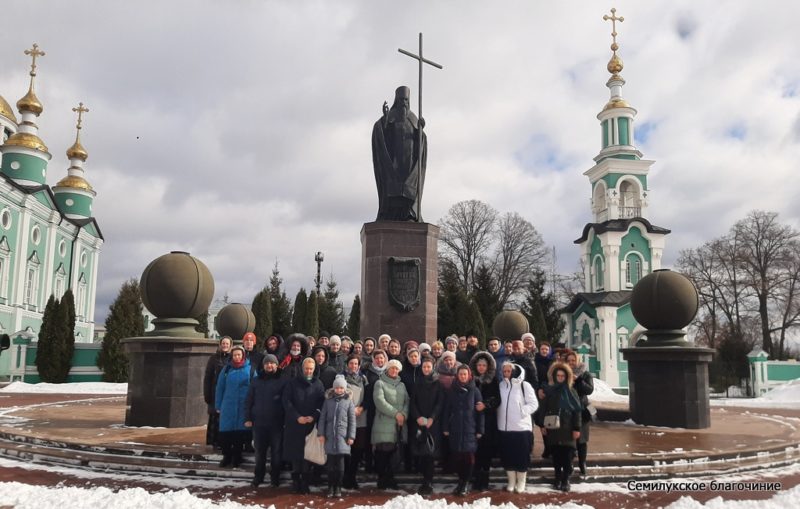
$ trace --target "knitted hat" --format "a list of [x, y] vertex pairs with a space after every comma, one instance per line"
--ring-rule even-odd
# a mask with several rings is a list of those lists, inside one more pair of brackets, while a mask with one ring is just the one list
[[331, 344], [337, 344], [341, 345], [341, 339], [338, 335], [334, 335], [329, 338], [330, 345]]
[[335, 389], [339, 387], [347, 389], [347, 383], [343, 374], [337, 374], [333, 382], [333, 388]]
[[524, 340], [529, 338], [535, 342], [535, 338], [533, 334], [529, 332], [522, 334], [521, 338], [520, 339], [524, 341]]
[[458, 339], [454, 337], [450, 336], [451, 337], [446, 338], [445, 344], [447, 345], [448, 344], [453, 343], [457, 345], [458, 343]]
[[399, 371], [402, 371], [402, 366], [401, 362], [395, 359], [391, 359], [387, 364], [387, 369], [394, 367], [398, 368]]
[[272, 354], [266, 354], [263, 359], [262, 364], [263, 364], [271, 363], [278, 364], [278, 360], [276, 356]]
[[419, 350], [421, 354], [424, 354], [431, 351], [431, 347], [430, 345], [426, 343], [423, 343], [419, 345]]
[[447, 358], [451, 358], [455, 360], [456, 357], [454, 352], [449, 351], [445, 351], [442, 355], [441, 357], [443, 360]]

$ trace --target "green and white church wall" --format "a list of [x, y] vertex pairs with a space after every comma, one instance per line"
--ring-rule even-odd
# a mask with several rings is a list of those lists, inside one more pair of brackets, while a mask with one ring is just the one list
[[750, 368], [750, 376], [754, 391], [754, 396], [759, 397], [767, 392], [777, 386], [793, 380], [800, 379], [800, 364], [795, 360], [783, 361], [769, 360], [768, 355], [764, 350], [759, 347], [748, 353], [748, 360]]

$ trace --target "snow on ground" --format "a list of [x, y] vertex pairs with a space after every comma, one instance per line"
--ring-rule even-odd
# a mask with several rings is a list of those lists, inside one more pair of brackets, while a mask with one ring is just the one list
[[766, 500], [726, 500], [721, 497], [717, 497], [701, 503], [689, 496], [684, 496], [664, 508], [667, 509], [698, 509], [702, 508], [711, 509], [784, 509], [794, 507], [800, 507], [800, 485], [789, 490], [780, 492], [771, 498]]
[[[445, 499], [427, 500], [418, 495], [409, 495], [396, 497], [381, 505], [361, 506], [353, 506], [353, 509], [518, 509], [518, 506], [509, 502], [498, 505], [492, 505], [490, 497], [478, 499], [470, 503], [462, 503], [450, 501]], [[570, 502], [563, 504], [533, 504], [521, 507], [529, 509], [553, 509], [557, 508], [576, 509], [592, 509], [592, 506]]]
[[763, 408], [800, 408], [800, 379], [796, 379], [777, 386], [758, 398], [728, 398], [712, 399], [711, 404], [717, 406], [729, 406]]
[[163, 493], [150, 493], [141, 488], [124, 489], [116, 492], [104, 487], [85, 488], [71, 487], [48, 487], [29, 485], [16, 482], [1, 482], [0, 487], [0, 504], [8, 504], [16, 509], [38, 509], [56, 507], [60, 509], [91, 508], [104, 509], [111, 507], [118, 509], [162, 508], [203, 509], [217, 508], [222, 509], [240, 509], [257, 507], [252, 505], [245, 505], [231, 501], [214, 501], [194, 496], [185, 489], [178, 491], [170, 491]]
[[127, 383], [84, 382], [63, 383], [59, 384], [43, 383], [30, 384], [25, 382], [15, 381], [0, 390], [0, 392], [17, 393], [67, 394], [127, 394]]
[[595, 403], [601, 402], [616, 403], [623, 403], [627, 404], [629, 400], [628, 396], [622, 395], [615, 393], [607, 383], [602, 380], [596, 378], [593, 380], [594, 384], [594, 392], [589, 397], [590, 402]]

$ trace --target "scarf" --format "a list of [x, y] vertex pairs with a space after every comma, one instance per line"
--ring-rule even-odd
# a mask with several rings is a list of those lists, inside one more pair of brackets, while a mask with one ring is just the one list
[[231, 359], [231, 364], [233, 368], [237, 369], [243, 367], [245, 363], [245, 358], [242, 358], [240, 362], [239, 360], [238, 362]]
[[301, 359], [302, 354], [296, 356], [292, 356], [290, 352], [281, 362], [279, 366], [281, 370], [282, 369], [286, 368], [288, 366], [293, 362], [299, 362]]
[[554, 387], [554, 393], [559, 397], [559, 409], [573, 412], [577, 412], [581, 411], [582, 407], [575, 395], [566, 382], [562, 383], [557, 383]]
[[360, 372], [352, 373], [345, 369], [344, 376], [345, 380], [349, 385], [353, 385], [359, 387], [363, 387], [366, 383], [363, 376]]

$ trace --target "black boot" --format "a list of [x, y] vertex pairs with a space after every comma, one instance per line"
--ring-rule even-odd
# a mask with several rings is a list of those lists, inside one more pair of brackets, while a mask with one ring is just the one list
[[224, 468], [231, 466], [232, 459], [230, 454], [223, 454], [222, 460], [219, 463], [219, 467]]
[[475, 481], [473, 484], [473, 489], [477, 491], [485, 491], [489, 490], [489, 471], [480, 471], [476, 474]]
[[240, 450], [235, 450], [232, 456], [231, 465], [234, 468], [238, 468], [242, 463], [243, 462], [242, 453]]
[[418, 494], [422, 496], [429, 495], [433, 493], [432, 485], [430, 483], [426, 482], [422, 484], [418, 490]]
[[271, 481], [270, 483], [271, 487], [275, 488], [279, 487], [280, 483], [280, 473], [278, 472], [279, 473], [271, 474]]
[[292, 472], [291, 476], [292, 480], [292, 492], [296, 494], [301, 494], [302, 492], [302, 488], [300, 478], [300, 474]]
[[255, 478], [251, 481], [250, 486], [254, 488], [258, 488], [263, 481], [262, 479]]
[[309, 479], [311, 474], [301, 474], [300, 479], [300, 489], [299, 493], [302, 494], [309, 494], [311, 493], [309, 485]]
[[342, 497], [342, 495], [341, 486], [338, 484], [334, 486], [334, 497], [337, 498]]
[[466, 482], [460, 479], [459, 480], [455, 488], [452, 493], [452, 494], [461, 496], [465, 490], [466, 484]]
[[333, 484], [329, 482], [328, 485], [327, 498], [334, 498], [335, 496], [335, 489]]

